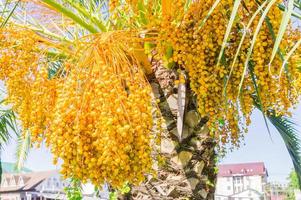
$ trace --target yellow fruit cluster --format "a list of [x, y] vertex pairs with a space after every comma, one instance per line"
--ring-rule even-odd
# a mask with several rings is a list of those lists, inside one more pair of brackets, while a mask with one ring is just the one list
[[[152, 123], [150, 88], [147, 84], [141, 69], [138, 68], [136, 61], [129, 61], [130, 58], [134, 59], [134, 56], [126, 49], [128, 45], [125, 40], [122, 48], [118, 47], [120, 43], [116, 45], [116, 37], [127, 39], [119, 35], [117, 36], [108, 36], [107, 40], [103, 43], [97, 40], [83, 52], [92, 52], [92, 55], [87, 55], [79, 61], [79, 66], [71, 70], [69, 75], [65, 79], [62, 86], [57, 90], [58, 94], [58, 100], [54, 111], [56, 116], [53, 122], [49, 136], [46, 135], [46, 142], [52, 145], [52, 152], [65, 161], [63, 165], [63, 174], [79, 178], [81, 180], [91, 180], [95, 185], [99, 185], [106, 181], [115, 187], [121, 186], [126, 181], [135, 184], [140, 183], [144, 178], [144, 173], [151, 171], [152, 165], [151, 148], [150, 144]], [[122, 53], [123, 51], [128, 52], [128, 54]]]
[[[7, 99], [7, 103], [12, 105], [22, 123], [22, 127], [24, 132], [30, 129], [34, 137], [43, 133], [43, 131], [49, 122], [55, 101], [56, 95], [56, 81], [48, 79], [48, 74], [43, 62], [43, 56], [40, 51], [39, 44], [40, 38], [31, 31], [21, 30], [14, 27], [7, 27], [6, 29], [2, 29], [0, 38], [1, 42], [1, 47], [0, 52], [1, 56], [0, 63], [0, 79], [5, 81], [8, 96]], [[42, 138], [39, 139], [41, 142]]]
[[[253, 51], [249, 53], [255, 30], [260, 20], [261, 10], [247, 29], [248, 23], [261, 4], [256, 0], [244, 0], [240, 6], [222, 56], [220, 54], [231, 12], [233, 8], [234, 0], [221, 0], [209, 17], [208, 13], [216, 1], [212, 0], [188, 1], [184, 0], [140, 1], [135, 0], [123, 1], [113, 0], [109, 6], [111, 27], [118, 29], [124, 28], [131, 31], [114, 31], [84, 37], [67, 45], [54, 43], [28, 30], [14, 27], [10, 25], [0, 30], [0, 79], [5, 81], [8, 95], [7, 101], [18, 114], [24, 131], [30, 131], [32, 141], [38, 144], [44, 140], [51, 149], [56, 161], [63, 160], [62, 173], [67, 177], [73, 177], [99, 185], [106, 181], [114, 187], [120, 187], [127, 181], [133, 185], [143, 181], [145, 173], [151, 173], [155, 136], [159, 134], [163, 122], [154, 120], [160, 116], [153, 105], [151, 90], [143, 72], [151, 72], [151, 67], [141, 48], [144, 42], [147, 53], [163, 61], [164, 65], [176, 71], [187, 70], [189, 86], [196, 95], [198, 110], [203, 117], [208, 116], [210, 130], [224, 143], [229, 142], [238, 146], [250, 122], [250, 116], [255, 107], [254, 100], [261, 105], [265, 113], [272, 108], [278, 114], [290, 114], [288, 109], [297, 104], [300, 95], [301, 75], [297, 68], [301, 58], [301, 48], [297, 50], [283, 70], [283, 58], [289, 50], [301, 37], [300, 32], [289, 28], [280, 46], [282, 52], [277, 55], [271, 64], [270, 59], [274, 43], [274, 36], [278, 31], [282, 15], [276, 4], [270, 10], [258, 34]], [[53, 50], [60, 55], [61, 50], [67, 58], [49, 57], [48, 53]], [[54, 75], [50, 75], [52, 70], [51, 62], [60, 66]], [[184, 83], [183, 77], [178, 81]], [[251, 59], [246, 63], [249, 54]]]
[[72, 58], [61, 63], [62, 67], [61, 72], [50, 79], [49, 74], [49, 63], [43, 63], [46, 59], [46, 54], [41, 53], [41, 38], [27, 30], [14, 30], [9, 28], [1, 30], [1, 43], [0, 78], [6, 81], [8, 93], [8, 102], [12, 104], [22, 123], [24, 131], [30, 130], [31, 138], [34, 143], [39, 143], [44, 139], [54, 156], [55, 163], [59, 159], [63, 161], [62, 168], [62, 174], [67, 177], [73, 177], [85, 181], [91, 180], [96, 186], [107, 182], [114, 187], [120, 187], [127, 181], [133, 184], [137, 184], [143, 181], [145, 173], [150, 173], [152, 168], [152, 150], [151, 145], [153, 121], [152, 110], [151, 89], [146, 81], [142, 70], [130, 47], [135, 41], [127, 39], [134, 37], [123, 33], [109, 33], [101, 35], [97, 35], [76, 44], [78, 51]]
[[[207, 19], [208, 13], [216, 1], [212, 0], [192, 1], [189, 6], [186, 1], [162, 1], [162, 14], [145, 26], [152, 29], [151, 38], [157, 36], [155, 52], [159, 55], [158, 58], [164, 61], [166, 68], [183, 69], [188, 71], [191, 89], [197, 96], [198, 110], [202, 116], [209, 116], [209, 126], [224, 143], [229, 142], [238, 146], [243, 132], [247, 131], [247, 127], [251, 122], [250, 117], [254, 107], [254, 96], [265, 112], [270, 109], [275, 110], [277, 114], [290, 114], [289, 109], [298, 102], [300, 78], [300, 74], [297, 69], [297, 61], [300, 57], [300, 49], [296, 51], [295, 55], [290, 59], [287, 72], [279, 76], [282, 66], [283, 59], [288, 48], [293, 46], [300, 38], [298, 31], [291, 30], [286, 33], [280, 47], [283, 51], [281, 57], [279, 53], [269, 65], [274, 42], [282, 17], [282, 12], [275, 3], [268, 13], [267, 18], [263, 23], [258, 35], [248, 65], [245, 64], [254, 34], [262, 12], [261, 10], [247, 29], [246, 27], [253, 15], [261, 5], [257, 0], [248, 0], [241, 3], [229, 37], [225, 46], [224, 55], [218, 60], [232, 9], [234, 4], [234, 0], [222, 0]], [[151, 3], [146, 3], [145, 16], [155, 12]], [[246, 33], [243, 42], [239, 45], [244, 33]], [[239, 52], [236, 56], [239, 47]]]

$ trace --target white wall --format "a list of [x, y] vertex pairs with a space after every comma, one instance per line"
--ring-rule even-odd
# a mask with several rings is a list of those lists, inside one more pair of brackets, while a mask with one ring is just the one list
[[234, 200], [251, 200], [249, 199], [256, 200], [261, 200], [261, 195], [256, 192], [248, 190], [246, 191], [245, 191], [233, 196], [234, 198]]
[[216, 192], [214, 193], [221, 195], [227, 195], [225, 196], [232, 195], [234, 193], [233, 188], [233, 177], [218, 177], [217, 179]]
[[[266, 184], [267, 178], [266, 176], [264, 177], [258, 175], [252, 176], [242, 176], [242, 180], [239, 181], [239, 183], [235, 182], [234, 179], [234, 175], [231, 177], [218, 177], [217, 180], [216, 190], [215, 194], [216, 196], [215, 200], [224, 200], [228, 199], [228, 196], [239, 193], [238, 191], [235, 191], [235, 187], [240, 187], [238, 188], [242, 191], [241, 192], [246, 190], [251, 189], [258, 191], [260, 193], [264, 193], [264, 185]], [[254, 195], [252, 193], [252, 198], [254, 198], [254, 200], [259, 199], [258, 194]], [[242, 175], [238, 175], [236, 176], [240, 176]]]
[[1, 200], [22, 200], [20, 198], [20, 194], [16, 193], [12, 193], [10, 194], [0, 194]]
[[59, 174], [56, 174], [46, 179], [40, 184], [36, 187], [36, 190], [39, 191], [43, 192], [44, 191], [63, 191], [66, 186], [68, 186], [68, 185], [67, 181], [63, 180]]
[[[261, 176], [257, 175], [255, 176], [249, 176], [250, 186], [250, 188], [255, 190], [261, 193], [265, 192], [263, 190], [263, 180]], [[246, 176], [245, 178], [247, 178]]]

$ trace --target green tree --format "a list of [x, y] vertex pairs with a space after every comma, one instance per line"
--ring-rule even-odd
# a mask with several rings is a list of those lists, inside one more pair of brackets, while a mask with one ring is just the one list
[[298, 178], [297, 173], [293, 170], [290, 174], [288, 178], [289, 182], [289, 184], [287, 190], [287, 195], [286, 199], [289, 200], [295, 200], [295, 192], [294, 194], [295, 190], [301, 189], [300, 188], [300, 186]]

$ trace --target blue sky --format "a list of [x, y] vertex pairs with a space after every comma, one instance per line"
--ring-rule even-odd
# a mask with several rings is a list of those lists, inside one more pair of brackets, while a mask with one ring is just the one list
[[[264, 162], [268, 171], [270, 181], [286, 182], [286, 179], [293, 166], [288, 153], [280, 136], [274, 128], [270, 125], [272, 140], [270, 138], [268, 133], [262, 116], [259, 112], [255, 111], [252, 117], [252, 125], [250, 126], [249, 131], [245, 136], [245, 145], [242, 145], [240, 148], [228, 153], [225, 157], [220, 160], [221, 163], [257, 162], [260, 161]], [[59, 167], [52, 164], [52, 157], [50, 151], [43, 146], [41, 149], [32, 149], [26, 162], [25, 166], [33, 170], [37, 170], [38, 171], [43, 170], [58, 169]], [[13, 140], [5, 149], [2, 153], [2, 157], [3, 161], [14, 162], [15, 158], [14, 154], [16, 146]], [[294, 121], [301, 125], [301, 106], [293, 112], [295, 113], [293, 117]]]
[[[292, 162], [287, 151], [282, 139], [276, 129], [269, 123], [269, 127], [271, 132], [271, 139], [269, 135], [263, 119], [262, 114], [257, 111], [252, 115], [252, 124], [250, 127], [248, 132], [245, 137], [245, 144], [238, 149], [228, 153], [225, 158], [221, 159], [221, 163], [253, 162], [257, 162], [260, 161], [264, 162], [269, 174], [269, 181], [285, 182], [288, 175], [293, 167]], [[296, 111], [294, 111], [293, 119], [295, 123], [301, 124], [301, 105]], [[299, 125], [297, 125], [297, 129], [301, 130], [300, 129]]]

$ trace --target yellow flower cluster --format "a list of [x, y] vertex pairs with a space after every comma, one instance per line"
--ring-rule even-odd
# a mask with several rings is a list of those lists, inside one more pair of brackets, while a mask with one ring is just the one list
[[30, 130], [32, 142], [40, 143], [44, 138], [54, 156], [54, 163], [59, 159], [63, 161], [61, 173], [67, 177], [73, 177], [85, 181], [89, 180], [96, 185], [101, 185], [106, 181], [114, 187], [120, 187], [127, 181], [133, 184], [137, 184], [143, 181], [145, 173], [150, 173], [152, 169], [152, 156], [151, 141], [153, 124], [151, 90], [137, 61], [129, 45], [136, 42], [129, 39], [127, 33], [110, 33], [94, 36], [77, 44], [78, 50], [77, 54], [73, 56], [73, 60], [65, 60], [61, 65], [60, 73], [50, 78], [49, 73], [49, 63], [45, 62], [47, 54], [41, 53], [41, 38], [31, 32], [23, 30], [14, 30], [9, 28], [1, 30], [1, 43], [0, 78], [6, 81], [8, 93], [8, 102], [12, 104], [22, 123], [24, 131]]

